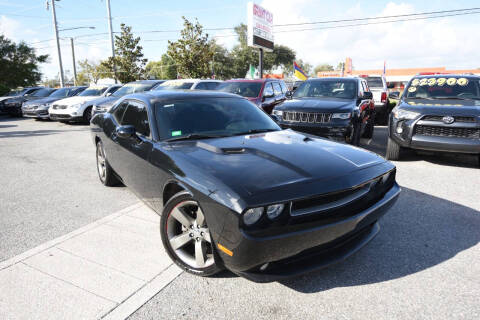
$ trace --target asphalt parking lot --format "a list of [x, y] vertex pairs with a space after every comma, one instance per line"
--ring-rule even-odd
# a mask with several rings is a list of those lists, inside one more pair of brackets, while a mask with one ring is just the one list
[[[480, 268], [478, 261], [480, 254], [480, 170], [475, 157], [454, 155], [411, 154], [404, 160], [397, 163], [397, 180], [404, 190], [397, 203], [382, 220], [380, 233], [371, 243], [345, 262], [299, 278], [266, 284], [257, 284], [225, 272], [211, 278], [200, 278], [183, 273], [132, 315], [131, 319], [188, 319], [201, 318], [224, 319], [286, 319], [291, 318], [314, 319], [375, 319], [379, 318], [464, 319], [476, 319], [480, 317]], [[73, 230], [137, 202], [137, 198], [124, 187], [104, 188], [98, 181], [95, 169], [94, 147], [90, 139], [88, 126], [0, 117], [0, 175], [2, 183], [0, 196], [0, 261]], [[372, 141], [362, 141], [362, 146], [382, 155], [386, 144], [386, 127], [377, 127]]]

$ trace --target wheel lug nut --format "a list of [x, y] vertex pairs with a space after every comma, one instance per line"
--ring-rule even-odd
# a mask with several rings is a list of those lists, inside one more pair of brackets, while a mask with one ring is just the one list
[[190, 233], [189, 236], [192, 237], [193, 237], [193, 233]]
[[204, 236], [204, 232], [201, 232], [200, 235], [203, 236]]
[[200, 237], [199, 239], [197, 236], [196, 241], [200, 241]]

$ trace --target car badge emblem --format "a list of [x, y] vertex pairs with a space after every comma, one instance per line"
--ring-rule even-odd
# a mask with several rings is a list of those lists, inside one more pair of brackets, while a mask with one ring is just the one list
[[442, 121], [446, 124], [451, 124], [456, 120], [452, 117], [450, 116], [446, 116], [442, 118]]

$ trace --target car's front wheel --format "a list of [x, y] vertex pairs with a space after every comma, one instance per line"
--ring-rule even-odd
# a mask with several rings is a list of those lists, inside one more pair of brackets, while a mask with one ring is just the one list
[[160, 224], [160, 231], [163, 244], [167, 252], [173, 261], [183, 269], [190, 273], [201, 276], [210, 276], [223, 270], [216, 259], [216, 253], [204, 213], [198, 202], [193, 199], [188, 193], [179, 193], [168, 201], [163, 211]]
[[353, 145], [357, 146], [360, 144], [361, 128], [361, 123], [353, 123], [350, 129], [350, 130], [349, 134], [345, 137], [345, 141], [350, 144]]
[[92, 117], [92, 107], [87, 107], [89, 108], [85, 109], [83, 116], [83, 121], [88, 124], [89, 124]]
[[386, 159], [389, 160], [399, 160], [403, 151], [404, 147], [403, 149], [399, 144], [389, 137], [388, 139], [386, 153]]
[[100, 181], [106, 186], [112, 186], [116, 185], [120, 182], [115, 175], [113, 170], [108, 163], [102, 141], [98, 141], [96, 145], [96, 154], [97, 170]]

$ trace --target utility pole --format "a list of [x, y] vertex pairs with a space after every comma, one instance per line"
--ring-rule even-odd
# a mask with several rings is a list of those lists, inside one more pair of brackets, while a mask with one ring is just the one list
[[[111, 43], [111, 48], [112, 58], [115, 58], [114, 43], [113, 35], [112, 22], [110, 4], [110, 0], [106, 0], [107, 11], [109, 26], [110, 39]], [[115, 83], [117, 83], [117, 79], [116, 70], [115, 60], [113, 60], [113, 65], [114, 73]]]
[[71, 46], [72, 54], [73, 71], [74, 75], [74, 84], [76, 87], [77, 83], [77, 77], [75, 57], [74, 41], [73, 37], [70, 37]]
[[53, 20], [55, 35], [56, 44], [57, 46], [58, 58], [60, 73], [60, 81], [61, 87], [64, 87], [64, 74], [63, 69], [61, 56], [61, 52], [58, 34], [58, 29], [56, 16], [55, 5], [55, 1], [60, 1], [58, 0], [51, 0], [52, 10], [53, 16]]

